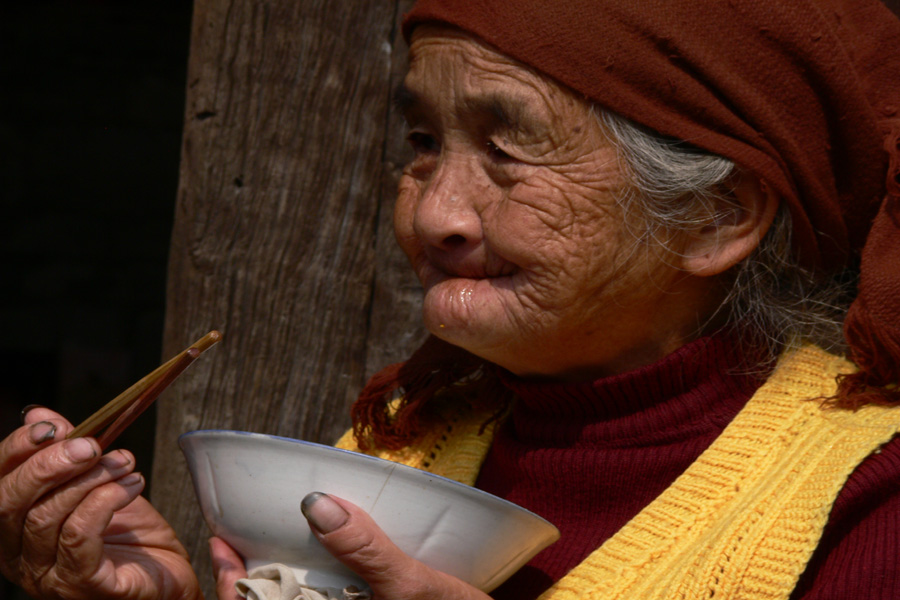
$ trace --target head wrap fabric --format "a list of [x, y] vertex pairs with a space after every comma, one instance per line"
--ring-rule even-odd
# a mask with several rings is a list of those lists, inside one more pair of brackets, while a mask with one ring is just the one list
[[663, 134], [684, 140], [730, 159], [777, 190], [793, 215], [794, 250], [802, 264], [820, 271], [837, 271], [861, 258], [860, 290], [844, 325], [852, 359], [861, 367], [861, 373], [842, 382], [845, 397], [852, 391], [858, 402], [889, 400], [892, 393], [874, 389], [900, 380], [900, 157], [900, 21], [877, 0], [419, 0], [404, 19], [403, 29], [408, 41], [416, 24], [439, 21], [469, 32], [506, 54], [583, 94], [585, 99]]

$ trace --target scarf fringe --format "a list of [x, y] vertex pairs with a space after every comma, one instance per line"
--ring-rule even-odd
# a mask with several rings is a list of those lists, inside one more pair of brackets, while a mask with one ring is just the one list
[[[886, 305], [889, 315], [898, 298], [886, 298], [893, 294], [880, 292], [874, 308], [866, 304], [866, 278], [868, 274], [867, 263], [877, 251], [869, 247], [869, 257], [863, 249], [863, 277], [860, 294], [852, 304], [844, 321], [844, 335], [849, 347], [850, 358], [859, 368], [859, 372], [839, 376], [837, 394], [833, 400], [839, 406], [855, 409], [866, 404], [891, 405], [900, 403], [900, 390], [896, 387], [900, 380], [900, 325], [894, 318], [880, 319], [875, 315], [884, 311]], [[866, 245], [873, 245], [871, 238], [876, 236], [879, 251], [886, 237], [900, 236], [900, 224], [897, 219], [900, 214], [900, 118], [887, 118], [880, 123], [884, 139], [884, 149], [889, 157], [885, 182], [886, 195], [870, 232]], [[891, 274], [885, 274], [883, 265], [877, 263], [884, 256], [876, 256], [876, 266], [882, 267], [876, 272], [880, 277], [896, 278], [898, 265], [887, 265]], [[872, 311], [876, 308], [880, 309], [878, 313]]]
[[834, 400], [837, 405], [844, 408], [856, 409], [866, 404], [887, 405], [900, 404], [900, 390], [895, 386], [900, 379], [900, 338], [893, 334], [893, 329], [878, 322], [866, 308], [860, 298], [851, 307], [845, 320], [844, 333], [850, 348], [850, 357], [859, 369], [856, 373], [839, 375], [838, 380], [838, 390]]
[[371, 377], [351, 409], [354, 436], [360, 449], [364, 451], [377, 447], [392, 450], [397, 450], [408, 445], [416, 439], [428, 424], [441, 417], [441, 408], [446, 404], [437, 400], [436, 396], [446, 397], [449, 402], [465, 402], [475, 408], [493, 408], [493, 413], [484, 426], [502, 416], [512, 396], [502, 385], [490, 366], [484, 360], [431, 335], [423, 344], [407, 361], [389, 366]]

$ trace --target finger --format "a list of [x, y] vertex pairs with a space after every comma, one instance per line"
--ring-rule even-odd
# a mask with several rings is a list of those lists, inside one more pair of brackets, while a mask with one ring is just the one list
[[117, 450], [102, 457], [95, 466], [63, 487], [57, 489], [43, 496], [26, 515], [23, 528], [21, 554], [23, 562], [31, 564], [51, 564], [55, 559], [60, 529], [67, 518], [92, 490], [102, 485], [119, 479], [133, 470], [135, 466], [133, 455], [129, 452], [122, 450]]
[[63, 439], [71, 429], [71, 424], [51, 411], [46, 411], [47, 418], [35, 420], [17, 429], [6, 438], [0, 441], [0, 477], [4, 476], [17, 467], [40, 449], [49, 445], [54, 441]]
[[24, 523], [28, 512], [42, 496], [90, 469], [99, 458], [100, 452], [96, 441], [89, 438], [79, 438], [51, 445], [42, 449], [0, 480], [0, 561], [9, 562], [16, 558], [21, 549], [21, 539]]
[[219, 600], [238, 600], [239, 596], [235, 587], [238, 580], [247, 576], [242, 559], [222, 538], [212, 537], [209, 541], [209, 547], [214, 575], [216, 579], [216, 592]]
[[69, 423], [62, 415], [52, 410], [42, 406], [32, 405], [22, 410], [22, 420], [23, 424], [32, 424], [39, 421], [46, 420], [61, 420]]
[[487, 600], [488, 596], [458, 579], [430, 568], [402, 552], [371, 519], [366, 513], [351, 503], [341, 499], [316, 492], [305, 497], [301, 505], [302, 510], [309, 522], [314, 534], [327, 550], [369, 584], [375, 597], [393, 600], [439, 600], [452, 598], [456, 600]]
[[97, 487], [90, 491], [72, 512], [63, 524], [59, 533], [56, 560], [56, 574], [60, 579], [68, 581], [107, 581], [115, 579], [115, 565], [109, 561], [105, 561], [104, 550], [105, 539], [103, 535], [115, 512], [124, 508], [137, 498], [144, 489], [145, 481], [141, 473], [133, 472], [117, 480]]

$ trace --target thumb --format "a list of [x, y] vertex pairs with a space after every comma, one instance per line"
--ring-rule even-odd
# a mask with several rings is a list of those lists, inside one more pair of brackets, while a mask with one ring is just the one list
[[316, 537], [329, 552], [368, 583], [377, 600], [439, 600], [443, 599], [466, 600], [490, 600], [486, 594], [456, 578], [433, 569], [407, 555], [399, 549], [362, 509], [345, 500], [314, 491], [302, 500], [301, 509]]
[[213, 536], [209, 541], [209, 546], [214, 574], [216, 579], [216, 592], [219, 600], [239, 600], [240, 598], [235, 585], [238, 580], [247, 576], [241, 557], [223, 540]]

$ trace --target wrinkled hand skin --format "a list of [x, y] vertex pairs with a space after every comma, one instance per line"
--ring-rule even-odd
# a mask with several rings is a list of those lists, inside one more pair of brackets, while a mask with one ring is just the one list
[[0, 443], [0, 572], [35, 599], [98, 600], [112, 599], [199, 600], [202, 595], [184, 549], [165, 520], [140, 493], [144, 487], [144, 478], [135, 471], [134, 456], [122, 449], [103, 455], [95, 439], [64, 440], [73, 426], [55, 412], [39, 407], [26, 413], [25, 424]]
[[216, 580], [216, 590], [218, 600], [239, 600], [235, 585], [239, 579], [246, 577], [247, 573], [241, 558], [225, 541], [214, 536], [209, 542], [209, 547], [212, 560], [212, 566]]
[[313, 530], [314, 535], [334, 556], [364, 579], [372, 589], [375, 600], [490, 600], [486, 594], [456, 578], [433, 569], [403, 553], [363, 510], [349, 502], [332, 496], [333, 500], [346, 510], [349, 516], [344, 524], [326, 534]]
[[[374, 600], [491, 600], [486, 594], [456, 578], [433, 569], [403, 553], [362, 509], [345, 500], [328, 495], [322, 502], [334, 502], [347, 514], [336, 521], [331, 518], [328, 532], [324, 533], [310, 522], [312, 532], [328, 551], [368, 583], [373, 593]], [[244, 575], [240, 559], [236, 553], [221, 540], [213, 538], [210, 545], [221, 599], [230, 597], [221, 595], [232, 589], [237, 578]]]

